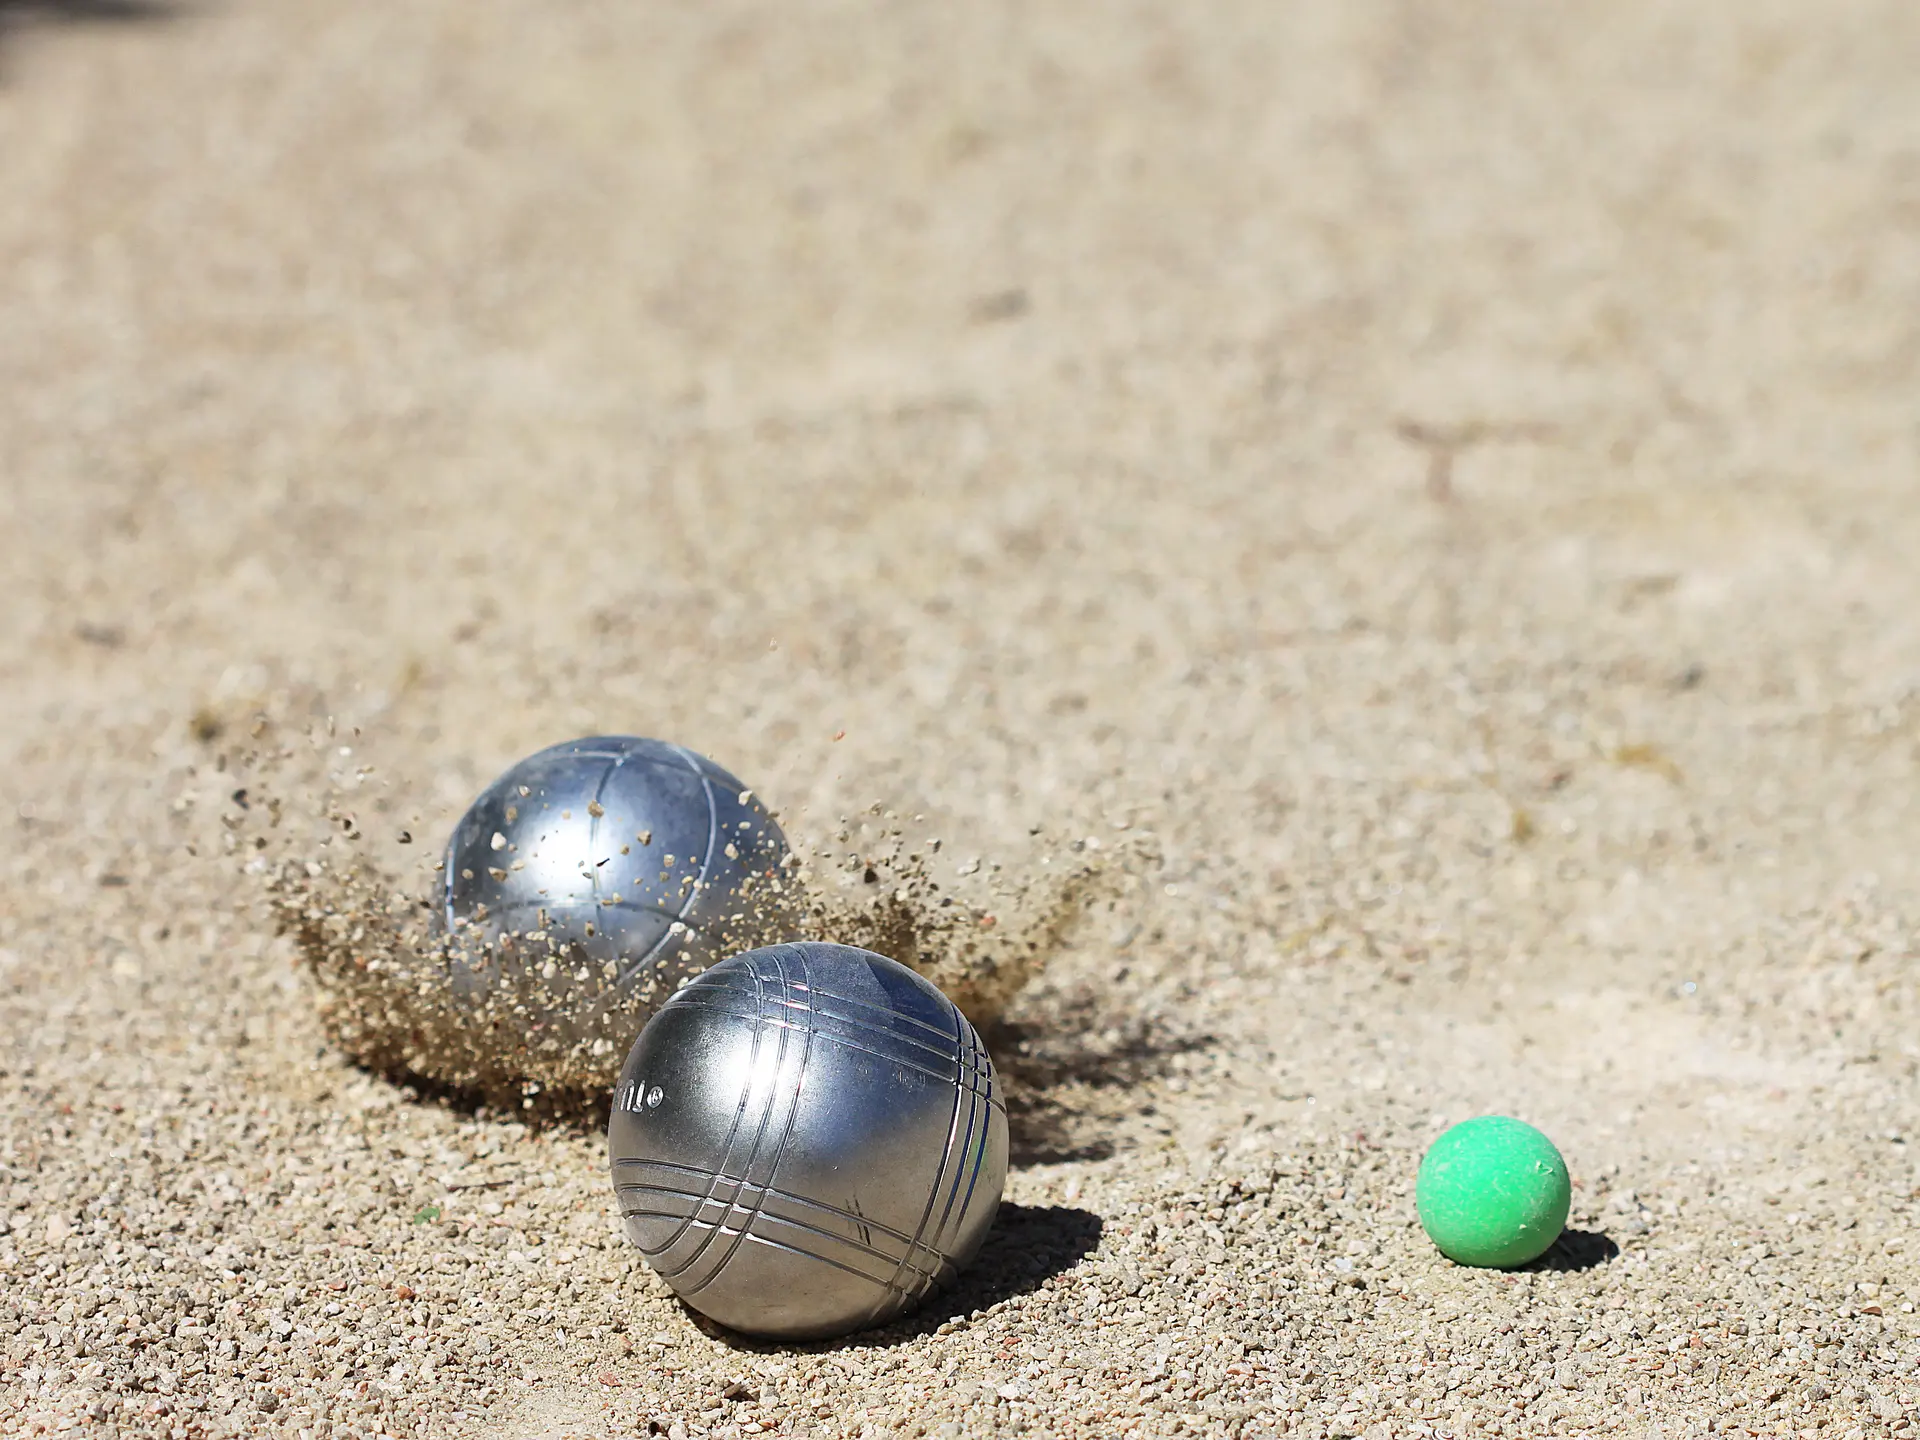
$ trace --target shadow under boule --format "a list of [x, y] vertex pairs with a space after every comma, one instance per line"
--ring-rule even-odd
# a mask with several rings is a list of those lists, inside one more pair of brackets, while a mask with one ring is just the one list
[[993, 1226], [975, 1259], [950, 1285], [933, 1293], [918, 1307], [885, 1326], [829, 1341], [794, 1343], [764, 1340], [726, 1330], [682, 1302], [682, 1307], [699, 1329], [741, 1351], [769, 1354], [796, 1351], [816, 1352], [897, 1346], [935, 1332], [939, 1327], [1041, 1288], [1049, 1279], [1069, 1271], [1098, 1247], [1105, 1223], [1091, 1211], [1065, 1206], [1028, 1206], [1002, 1201]]

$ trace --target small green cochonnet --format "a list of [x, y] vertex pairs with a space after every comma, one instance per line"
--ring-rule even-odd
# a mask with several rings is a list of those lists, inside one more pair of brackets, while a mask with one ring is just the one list
[[1561, 1234], [1570, 1209], [1571, 1187], [1566, 1165], [1553, 1143], [1537, 1129], [1505, 1116], [1483, 1116], [1452, 1126], [1431, 1144], [1420, 1165], [1416, 1187], [1416, 1204], [1421, 1223], [1437, 1247], [1457, 1264], [1510, 1269], [1542, 1256]]

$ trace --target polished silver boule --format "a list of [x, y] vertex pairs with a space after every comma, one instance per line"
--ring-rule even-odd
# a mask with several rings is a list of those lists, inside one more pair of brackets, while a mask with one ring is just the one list
[[443, 917], [451, 942], [459, 994], [501, 1001], [549, 1046], [584, 1044], [607, 1056], [607, 1074], [654, 1008], [688, 976], [733, 949], [768, 938], [765, 908], [778, 902], [777, 869], [788, 853], [784, 836], [763, 805], [732, 775], [692, 750], [658, 740], [603, 735], [556, 745], [524, 759], [494, 781], [471, 806], [453, 831], [444, 863]]
[[617, 1086], [608, 1132], [612, 1175], [628, 1238], [688, 1304], [734, 1330], [791, 1339], [833, 1337], [887, 1322], [952, 1277], [977, 1251], [995, 1216], [1006, 1174], [1009, 1133], [991, 1059], [970, 1022], [936, 986], [891, 959], [854, 947], [806, 942], [770, 946], [727, 959], [694, 978], [661, 1008], [635, 1042]]

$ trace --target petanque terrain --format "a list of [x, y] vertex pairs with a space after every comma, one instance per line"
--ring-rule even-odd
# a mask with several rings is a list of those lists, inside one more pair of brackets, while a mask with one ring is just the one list
[[[1905, 1436], [1920, 1422], [1920, 1133], [1920, 8], [1896, 3], [1772, 4], [615, 4], [611, 0], [0, 4], [0, 1432], [196, 1437], [1333, 1436]], [[424, 893], [449, 828], [482, 785], [541, 745], [606, 732], [668, 737], [715, 758], [775, 808], [834, 904], [889, 934], [943, 916], [957, 986], [982, 954], [1013, 955], [977, 1002], [1012, 1102], [1013, 1168], [995, 1232], [961, 1284], [890, 1328], [826, 1346], [747, 1344], [696, 1322], [619, 1237], [595, 1095], [469, 1091], [355, 1060], [319, 1001], [314, 950], [351, 969]], [[1412, 1187], [1422, 1149], [1451, 1122], [1509, 1114], [1551, 1135], [1573, 1176], [1570, 1229], [1543, 1260], [1514, 1273], [1455, 1267], [1420, 1232]], [[304, 940], [267, 883], [279, 875], [319, 917]]]

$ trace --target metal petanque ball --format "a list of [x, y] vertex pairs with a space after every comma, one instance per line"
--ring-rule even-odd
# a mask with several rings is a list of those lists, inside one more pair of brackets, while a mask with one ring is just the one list
[[687, 1304], [734, 1330], [789, 1339], [823, 1339], [882, 1324], [921, 1300], [973, 1258], [992, 1222], [1006, 1177], [1009, 1133], [990, 1058], [970, 1022], [934, 985], [891, 959], [849, 946], [806, 942], [756, 949], [721, 962], [689, 982], [662, 1007], [635, 1042], [616, 1088], [608, 1134], [612, 1174], [628, 1237]]
[[741, 944], [765, 938], [767, 913], [779, 902], [775, 871], [788, 854], [784, 835], [766, 810], [735, 777], [690, 749], [652, 739], [603, 735], [556, 745], [524, 759], [494, 781], [471, 806], [453, 831], [444, 862], [443, 916], [454, 951], [456, 988], [467, 999], [492, 1000], [548, 1046], [583, 1045], [612, 1062], [654, 1007], [686, 977]]

